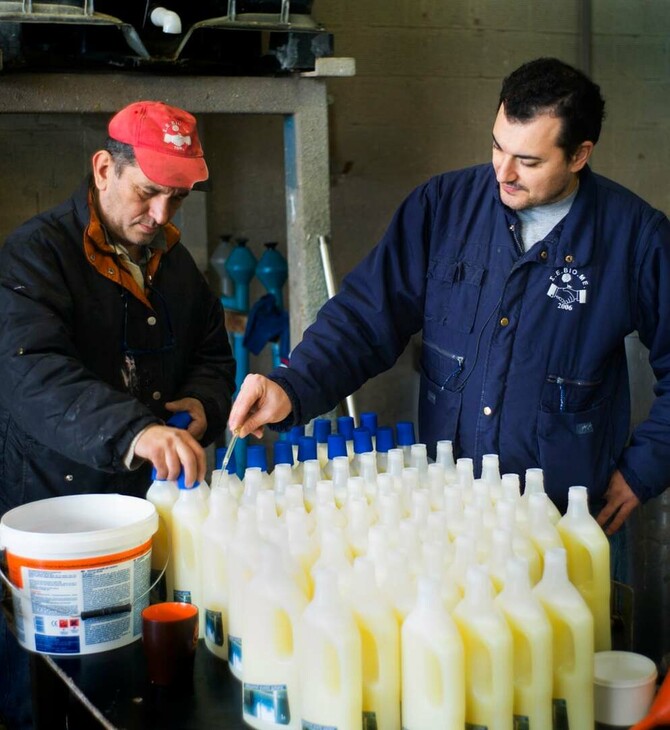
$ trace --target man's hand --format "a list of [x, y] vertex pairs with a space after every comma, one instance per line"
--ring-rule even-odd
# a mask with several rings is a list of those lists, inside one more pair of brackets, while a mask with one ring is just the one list
[[639, 505], [640, 501], [630, 488], [620, 471], [616, 470], [613, 475], [604, 496], [606, 503], [598, 515], [596, 519], [608, 535], [616, 533], [635, 508]]
[[192, 419], [187, 430], [196, 440], [201, 440], [207, 429], [207, 421], [205, 411], [201, 402], [195, 398], [187, 397], [179, 400], [165, 403], [165, 408], [172, 413], [183, 411], [188, 412]]
[[187, 486], [192, 486], [196, 480], [204, 481], [206, 473], [206, 456], [204, 450], [189, 431], [157, 424], [147, 427], [139, 438], [135, 446], [134, 455], [151, 461], [156, 470], [157, 478], [175, 480], [179, 477], [182, 467], [184, 471], [184, 481]]
[[260, 438], [263, 432], [263, 426], [268, 423], [277, 423], [285, 419], [291, 413], [291, 404], [287, 394], [278, 384], [261, 375], [251, 374], [246, 377], [234, 402], [229, 419], [229, 428], [233, 431], [239, 428], [239, 436], [244, 437], [250, 433]]

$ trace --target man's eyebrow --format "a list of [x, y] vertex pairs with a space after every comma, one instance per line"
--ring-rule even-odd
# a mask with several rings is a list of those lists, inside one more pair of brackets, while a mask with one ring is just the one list
[[[524, 159], [540, 161], [543, 159], [537, 156], [519, 154], [515, 154], [514, 157], [518, 159]], [[492, 133], [492, 138], [495, 145], [498, 149], [502, 150], [502, 148]]]

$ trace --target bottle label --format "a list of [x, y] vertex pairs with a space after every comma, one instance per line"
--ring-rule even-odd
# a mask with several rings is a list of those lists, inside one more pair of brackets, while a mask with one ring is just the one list
[[325, 725], [310, 722], [303, 719], [302, 722], [302, 730], [338, 730], [337, 726]]
[[569, 730], [569, 723], [567, 707], [567, 702], [565, 699], [555, 698], [552, 701], [552, 724], [553, 730]]
[[242, 666], [242, 639], [239, 637], [235, 637], [229, 634], [228, 657], [229, 665], [237, 670], [241, 670]]
[[271, 685], [261, 684], [243, 683], [243, 713], [264, 721], [280, 725], [288, 725], [291, 721], [287, 686], [282, 684], [275, 684]]
[[376, 713], [371, 711], [363, 711], [362, 716], [362, 730], [377, 730], [377, 724]]
[[205, 616], [205, 637], [213, 644], [222, 647], [224, 644], [224, 634], [222, 616], [221, 611], [206, 609]]
[[528, 716], [514, 715], [513, 718], [513, 730], [530, 730], [530, 721]]
[[177, 602], [191, 603], [191, 592], [188, 590], [179, 590], [175, 589], [173, 592], [173, 596], [174, 596], [173, 600]]

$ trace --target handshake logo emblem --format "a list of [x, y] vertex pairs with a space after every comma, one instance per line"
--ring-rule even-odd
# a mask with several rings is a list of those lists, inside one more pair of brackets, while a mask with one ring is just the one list
[[547, 296], [557, 301], [557, 309], [572, 310], [575, 304], [584, 304], [587, 300], [587, 291], [589, 284], [587, 277], [576, 269], [568, 267], [564, 267], [556, 270], [550, 278], [551, 283], [547, 292]]

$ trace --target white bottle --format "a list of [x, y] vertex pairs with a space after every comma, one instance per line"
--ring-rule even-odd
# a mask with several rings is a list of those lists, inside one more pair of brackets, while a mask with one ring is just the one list
[[172, 509], [179, 495], [179, 489], [175, 481], [167, 480], [157, 480], [154, 468], [154, 479], [146, 494], [146, 499], [155, 505], [159, 518], [159, 527], [152, 540], [151, 570], [153, 583], [163, 570], [163, 574], [158, 589], [158, 595], [164, 600], [171, 601], [173, 597], [174, 585], [174, 557], [171, 557]]
[[589, 514], [587, 488], [579, 486], [571, 486], [568, 492], [568, 505], [567, 512], [558, 523], [558, 530], [567, 552], [568, 576], [588, 605], [594, 617], [594, 651], [607, 651], [611, 649], [610, 596], [610, 549], [608, 539], [598, 522]]
[[511, 558], [508, 563], [504, 588], [495, 599], [496, 606], [500, 606], [512, 634], [513, 641], [514, 727], [540, 728], [552, 728], [552, 694], [553, 674], [552, 651], [552, 628], [539, 600], [532, 592], [527, 567], [521, 558]]
[[493, 603], [493, 590], [488, 576], [483, 568], [478, 566], [467, 569], [464, 597], [451, 614], [459, 630], [465, 649], [466, 706], [466, 724], [490, 730], [513, 730], [513, 661], [511, 632], [500, 609]]
[[428, 578], [419, 578], [417, 603], [403, 622], [401, 631], [402, 715], [402, 727], [406, 730], [426, 730], [436, 728], [443, 730], [463, 730], [465, 723], [465, 667], [463, 642], [453, 621], [443, 606], [437, 584]]
[[594, 723], [593, 676], [594, 672], [593, 627], [593, 617], [584, 599], [568, 579], [566, 552], [564, 548], [552, 548], [545, 553], [543, 577], [533, 590], [539, 599], [552, 626], [553, 690], [552, 695], [554, 727], [575, 730], [593, 730]]
[[551, 548], [564, 546], [558, 530], [550, 518], [547, 506], [549, 499], [545, 492], [538, 492], [529, 495], [527, 502], [528, 506], [528, 534], [539, 554], [542, 561], [547, 550]]
[[499, 467], [499, 456], [496, 454], [484, 454], [482, 457], [482, 480], [488, 484], [493, 503], [497, 502], [502, 497], [502, 482]]
[[457, 483], [461, 494], [461, 500], [464, 505], [468, 504], [472, 501], [474, 476], [474, 466], [472, 458], [462, 457], [457, 459], [456, 466], [458, 479]]
[[229, 649], [228, 658], [230, 671], [238, 680], [242, 680], [243, 666], [243, 642], [244, 598], [246, 587], [258, 568], [260, 551], [260, 539], [257, 528], [254, 506], [241, 505], [238, 512], [235, 534], [228, 546], [227, 555], [227, 564], [229, 583]]
[[299, 668], [297, 649], [298, 626], [307, 601], [306, 596], [285, 570], [281, 556], [274, 545], [265, 542], [261, 549], [261, 566], [246, 587], [244, 601], [243, 633], [244, 639], [244, 659], [242, 705], [244, 723], [260, 730], [272, 730], [280, 728], [299, 730], [301, 724]]
[[439, 440], [436, 445], [436, 462], [442, 465], [445, 471], [445, 479], [447, 483], [452, 484], [457, 483], [458, 477], [456, 467], [453, 456], [453, 445], [451, 441], [447, 440]]
[[418, 473], [419, 485], [422, 487], [428, 487], [428, 463], [427, 448], [426, 444], [416, 443], [410, 446], [410, 466], [417, 469]]
[[208, 513], [208, 500], [203, 498], [197, 483], [191, 488], [185, 488], [183, 478], [179, 480], [179, 495], [172, 509], [172, 545], [174, 560], [174, 600], [195, 604], [199, 609], [199, 638], [204, 637], [205, 619], [205, 612], [202, 607], [202, 527]]
[[302, 703], [302, 718], [303, 728], [324, 727], [330, 730], [353, 730], [361, 727], [362, 717], [362, 654], [360, 634], [352, 610], [344, 601], [339, 591], [337, 574], [332, 570], [325, 568], [315, 573], [315, 596], [303, 612], [299, 633], [300, 692]]
[[359, 557], [354, 560], [350, 601], [361, 637], [362, 659], [362, 695], [363, 727], [373, 727], [379, 730], [400, 730], [400, 637], [399, 626], [392, 608], [384, 598], [376, 584], [374, 564], [368, 558]]
[[202, 605], [200, 610], [205, 614], [205, 628], [204, 637], [206, 646], [216, 657], [228, 661], [228, 592], [227, 547], [234, 534], [237, 517], [237, 502], [225, 487], [212, 487], [209, 502], [209, 512], [202, 526]]
[[[525, 486], [523, 495], [523, 499], [527, 500], [533, 494], [542, 493], [546, 494], [544, 487], [543, 469], [539, 468], [528, 468], [525, 473]], [[546, 507], [549, 518], [555, 526], [561, 518], [561, 513], [553, 502], [547, 497]]]

